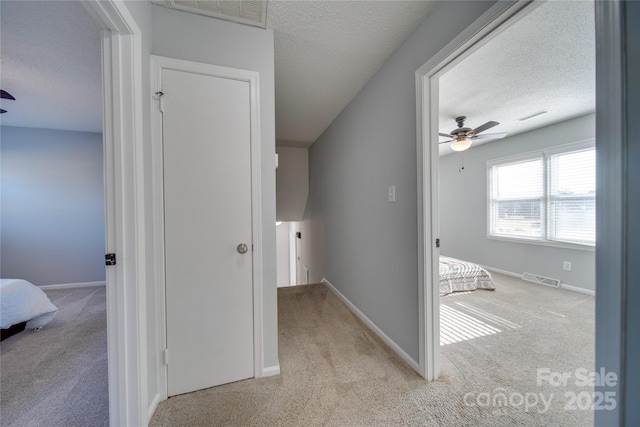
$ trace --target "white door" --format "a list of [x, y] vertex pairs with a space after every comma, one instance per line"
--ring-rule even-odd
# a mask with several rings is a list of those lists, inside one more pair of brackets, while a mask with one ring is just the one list
[[[167, 372], [168, 396], [176, 395], [254, 376], [253, 335], [250, 128], [250, 91], [249, 82], [174, 70], [162, 69], [163, 112], [165, 261], [168, 367]], [[244, 255], [238, 245], [247, 245]]]
[[297, 236], [299, 232], [296, 232], [295, 242], [296, 262], [296, 283], [294, 283], [298, 285], [303, 284], [308, 284], [308, 271], [306, 267], [302, 264], [300, 255], [301, 251], [300, 248], [301, 242], [301, 238]]
[[290, 233], [289, 245], [290, 255], [290, 285], [297, 285], [297, 265], [298, 263], [296, 235], [295, 231], [291, 228]]

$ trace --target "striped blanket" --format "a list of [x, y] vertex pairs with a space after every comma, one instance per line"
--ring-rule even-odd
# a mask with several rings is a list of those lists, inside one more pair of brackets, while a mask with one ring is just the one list
[[489, 272], [477, 264], [443, 256], [441, 256], [439, 264], [440, 283], [439, 292], [441, 296], [460, 291], [469, 291], [481, 288], [481, 289], [494, 290], [495, 286], [493, 281]]

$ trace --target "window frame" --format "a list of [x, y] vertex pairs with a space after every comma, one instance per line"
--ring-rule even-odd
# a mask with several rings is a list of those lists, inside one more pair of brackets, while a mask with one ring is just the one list
[[[561, 145], [541, 150], [537, 150], [490, 160], [486, 161], [486, 214], [486, 237], [490, 240], [504, 241], [563, 248], [591, 251], [595, 251], [595, 244], [589, 244], [550, 239], [548, 232], [550, 227], [549, 218], [550, 185], [549, 178], [549, 156], [595, 149], [595, 138], [580, 141]], [[492, 167], [529, 161], [542, 158], [543, 188], [542, 203], [540, 217], [542, 230], [541, 237], [513, 236], [492, 233], [492, 212], [493, 190]]]

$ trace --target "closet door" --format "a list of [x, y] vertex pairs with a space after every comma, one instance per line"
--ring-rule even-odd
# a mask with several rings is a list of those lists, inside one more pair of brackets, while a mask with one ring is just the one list
[[162, 74], [165, 248], [165, 267], [168, 364], [167, 376], [169, 396], [189, 392], [254, 376], [251, 198], [250, 106], [250, 88], [248, 82], [168, 69], [163, 69]]

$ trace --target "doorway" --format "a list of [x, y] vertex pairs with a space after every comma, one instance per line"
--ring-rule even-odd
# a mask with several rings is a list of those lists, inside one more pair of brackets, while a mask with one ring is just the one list
[[81, 2], [102, 29], [103, 111], [103, 133], [105, 164], [105, 205], [106, 253], [116, 253], [116, 264], [109, 267], [106, 272], [109, 409], [109, 425], [143, 425], [148, 423], [149, 403], [147, 392], [147, 340], [138, 337], [147, 337], [146, 318], [147, 283], [145, 257], [148, 247], [145, 237], [144, 196], [145, 192], [143, 147], [142, 126], [142, 92], [134, 88], [141, 88], [142, 53], [140, 29], [126, 6], [113, 0]]
[[[493, 286], [497, 292], [477, 292], [467, 297], [441, 289], [441, 308], [446, 309], [447, 322], [441, 321], [441, 332], [447, 330], [449, 337], [440, 336], [442, 345], [465, 338], [456, 333], [451, 316], [475, 315], [460, 305], [468, 299], [477, 299], [480, 306], [488, 298], [502, 298], [501, 284], [524, 285], [534, 299], [541, 285], [547, 284], [593, 296], [595, 292], [595, 47], [594, 5], [588, 2], [570, 3], [544, 2], [528, 7], [474, 46], [474, 52], [462, 55], [462, 59], [439, 75], [439, 182], [438, 191], [441, 284], [451, 286], [453, 291], [471, 291], [476, 287]], [[460, 146], [452, 136], [465, 126], [471, 135], [468, 147]], [[575, 56], [570, 60], [562, 51], [570, 44]], [[579, 347], [593, 354], [592, 339]], [[582, 313], [584, 318], [593, 321], [593, 308]], [[446, 268], [466, 267], [467, 276]], [[493, 315], [501, 310], [485, 307]], [[456, 259], [455, 264], [443, 256]]]
[[146, 315], [145, 238], [143, 157], [135, 154], [142, 151], [142, 92], [136, 89], [141, 87], [141, 32], [124, 3], [108, 0], [81, 2], [101, 29], [102, 69], [104, 165], [105, 169], [105, 229], [106, 251], [117, 254], [117, 264], [108, 268], [106, 273], [109, 418], [110, 425], [141, 425], [146, 423], [148, 413], [146, 364], [147, 366], [146, 341], [138, 338], [147, 336], [145, 323]]
[[[4, 422], [20, 424], [32, 419], [49, 419], [52, 424], [64, 424], [73, 418], [79, 423], [104, 424], [109, 422], [107, 326], [105, 275], [105, 205], [102, 74], [101, 60], [102, 29], [79, 2], [2, 2], [2, 87], [15, 95], [3, 100], [2, 129], [2, 247], [2, 276], [23, 279], [43, 290], [58, 309], [53, 320], [36, 333], [28, 329], [9, 342], [3, 342], [3, 383], [14, 385], [3, 388], [2, 413]], [[15, 301], [12, 305], [15, 310], [23, 303], [25, 308], [36, 310], [36, 301]], [[40, 384], [36, 390], [29, 387], [30, 383]], [[38, 345], [36, 353], [28, 347]]]
[[[522, 2], [508, 5], [496, 5], [459, 36], [446, 48], [416, 72], [417, 96], [418, 104], [417, 115], [418, 125], [419, 179], [419, 219], [420, 236], [419, 259], [424, 261], [420, 271], [420, 297], [424, 304], [420, 309], [420, 330], [421, 348], [420, 364], [427, 379], [436, 379], [440, 371], [439, 337], [440, 331], [440, 315], [439, 292], [435, 284], [439, 283], [439, 255], [440, 223], [438, 194], [439, 190], [439, 166], [438, 133], [449, 129], [440, 129], [438, 101], [440, 94], [439, 80], [442, 75], [464, 61], [464, 59], [478, 50], [487, 40], [500, 34], [540, 4], [535, 3], [527, 5]], [[465, 172], [463, 163], [456, 160], [456, 168], [461, 175]], [[477, 180], [480, 185], [484, 184], [485, 180], [482, 176]], [[464, 104], [467, 100], [462, 98], [459, 104]], [[422, 186], [426, 181], [430, 187]], [[480, 205], [487, 205], [482, 200]], [[480, 230], [485, 228], [481, 223]], [[452, 128], [456, 127], [452, 120]]]

